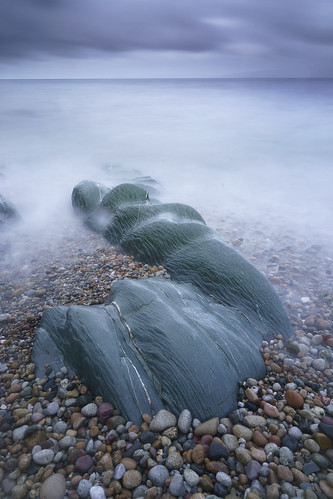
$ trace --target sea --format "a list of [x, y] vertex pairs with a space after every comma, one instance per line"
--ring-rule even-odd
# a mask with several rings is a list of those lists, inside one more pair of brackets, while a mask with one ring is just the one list
[[[15, 205], [21, 216], [24, 229], [35, 235], [50, 232], [54, 235], [68, 224], [74, 223], [71, 205], [71, 191], [80, 180], [91, 179], [112, 187], [122, 182], [131, 182], [143, 176], [149, 176], [158, 182], [157, 197], [163, 201], [175, 201], [190, 204], [207, 216], [212, 226], [219, 226], [219, 220], [243, 219], [247, 225], [258, 222], [271, 228], [274, 224], [292, 228], [300, 234], [332, 241], [333, 197], [333, 79], [137, 79], [77, 80], [0, 80], [0, 193]], [[6, 237], [2, 230], [0, 238]]]

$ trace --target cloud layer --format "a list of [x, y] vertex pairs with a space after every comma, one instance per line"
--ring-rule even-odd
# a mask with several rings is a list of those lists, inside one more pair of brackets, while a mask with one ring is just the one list
[[278, 2], [271, 0], [171, 0], [3, 0], [0, 21], [0, 62], [10, 63], [57, 57], [82, 59], [90, 57], [111, 56], [141, 51], [154, 54], [172, 52], [182, 54], [206, 54], [231, 64], [231, 58], [245, 58], [249, 63], [275, 65], [281, 69], [281, 75], [295, 64], [307, 69], [310, 76], [333, 76], [332, 54], [333, 50], [333, 2], [329, 0], [282, 0]]

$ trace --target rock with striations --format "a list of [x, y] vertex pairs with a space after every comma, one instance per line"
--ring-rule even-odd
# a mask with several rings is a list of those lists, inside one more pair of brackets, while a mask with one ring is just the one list
[[[260, 380], [265, 374], [265, 367], [259, 349], [263, 339], [279, 334], [287, 338], [293, 336], [288, 319], [280, 301], [267, 279], [251, 264], [233, 249], [222, 242], [215, 231], [207, 227], [201, 215], [191, 207], [178, 203], [150, 204], [148, 191], [134, 184], [121, 184], [106, 193], [96, 208], [86, 216], [86, 223], [95, 230], [103, 233], [109, 242], [125, 252], [148, 264], [163, 264], [174, 280], [156, 279], [114, 281], [105, 305], [62, 307], [56, 307], [45, 312], [34, 348], [33, 357], [37, 367], [37, 376], [44, 376], [43, 366], [48, 363], [56, 372], [64, 363], [71, 372], [75, 373], [94, 391], [100, 393], [129, 419], [138, 423], [143, 412], [154, 415], [164, 408], [178, 416], [184, 407], [204, 421], [217, 415], [223, 416], [237, 407], [236, 396], [239, 382], [250, 377]], [[81, 200], [83, 215], [87, 215], [86, 204]], [[76, 209], [80, 209], [80, 203], [76, 203]]]
[[[33, 357], [37, 367], [37, 376], [42, 376], [45, 364], [64, 363], [92, 389], [102, 394], [105, 400], [110, 400], [129, 419], [137, 423], [142, 413], [154, 414], [166, 407], [174, 414], [179, 415], [184, 406], [204, 420], [218, 414], [225, 414], [237, 406], [236, 394], [239, 379], [246, 379], [251, 373], [259, 378], [265, 375], [265, 367], [259, 349], [262, 339], [260, 333], [237, 311], [219, 304], [190, 284], [182, 285], [162, 279], [119, 280], [113, 283], [109, 297], [104, 305], [89, 306], [55, 307], [46, 311], [34, 346]], [[175, 417], [172, 425], [176, 424]]]

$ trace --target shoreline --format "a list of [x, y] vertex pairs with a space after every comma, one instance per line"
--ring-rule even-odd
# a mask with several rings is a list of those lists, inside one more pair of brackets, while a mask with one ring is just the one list
[[[283, 494], [308, 488], [303, 498], [322, 497], [333, 492], [333, 453], [331, 440], [316, 428], [323, 416], [332, 416], [331, 399], [333, 392], [332, 347], [333, 263], [325, 248], [315, 244], [307, 244], [286, 232], [284, 240], [281, 234], [268, 238], [259, 230], [245, 231], [240, 224], [232, 229], [230, 220], [227, 229], [222, 225], [218, 230], [228, 244], [232, 245], [266, 274], [286, 307], [297, 338], [287, 349], [281, 340], [263, 344], [262, 352], [267, 366], [265, 381], [248, 381], [240, 390], [241, 399], [236, 417], [240, 418], [238, 424], [227, 418], [219, 418], [219, 429], [199, 437], [192, 432], [199, 423], [194, 417], [184, 439], [178, 425], [157, 431], [152, 441], [142, 442], [142, 433], [150, 432], [150, 422], [146, 417], [140, 428], [129, 424], [113, 411], [111, 425], [104, 425], [96, 414], [81, 414], [88, 404], [101, 405], [101, 397], [90, 395], [87, 387], [77, 379], [66, 379], [66, 372], [49, 374], [44, 380], [35, 379], [30, 354], [35, 331], [46, 308], [61, 304], [83, 304], [104, 303], [109, 291], [111, 279], [136, 278], [152, 276], [167, 277], [164, 269], [136, 263], [132, 257], [119, 254], [100, 237], [79, 229], [69, 232], [55, 247], [41, 250], [31, 260], [16, 266], [15, 270], [0, 270], [0, 297], [5, 309], [0, 312], [1, 341], [0, 374], [0, 438], [4, 449], [0, 454], [0, 479], [2, 486], [0, 497], [37, 497], [42, 484], [56, 473], [64, 474], [68, 498], [90, 497], [78, 494], [87, 479], [95, 487], [103, 487], [106, 497], [152, 497], [157, 497], [167, 493], [168, 487], [159, 490], [147, 471], [162, 463], [163, 467], [172, 454], [177, 454], [178, 466], [169, 468], [168, 484], [177, 471], [186, 477], [185, 469], [192, 469], [195, 486], [185, 479], [187, 497], [201, 498], [200, 494], [222, 497], [243, 497], [247, 489], [254, 497], [264, 493], [273, 498]], [[32, 457], [33, 447], [22, 430], [32, 426], [40, 439], [37, 452], [52, 449], [53, 460], [38, 465]], [[281, 449], [284, 437], [290, 434], [297, 444], [285, 466], [280, 451], [266, 452], [266, 445], [274, 442]], [[285, 392], [290, 389], [301, 396], [307, 408], [294, 408], [286, 403]], [[77, 453], [91, 457], [90, 467], [79, 469], [69, 454]], [[244, 424], [245, 411], [266, 419], [267, 426], [261, 419], [252, 429]], [[214, 437], [215, 443], [227, 449], [228, 456], [215, 457], [208, 454]], [[303, 421], [300, 411], [308, 411], [311, 423], [305, 432], [297, 433]], [[251, 431], [251, 439], [235, 435], [235, 425]], [[139, 442], [138, 456], [123, 457]], [[54, 431], [55, 424], [65, 421], [64, 433]], [[192, 456], [194, 449], [203, 452], [203, 459]], [[67, 437], [72, 445], [61, 447], [60, 442]], [[121, 463], [126, 471], [117, 479]], [[318, 443], [312, 436], [318, 434], [324, 435]], [[48, 408], [52, 403], [57, 410], [52, 414]], [[322, 456], [321, 466], [316, 463], [317, 455]], [[267, 404], [272, 407], [272, 415], [267, 414]], [[184, 450], [189, 440], [194, 447]], [[141, 485], [148, 489], [136, 491]], [[135, 482], [127, 483], [130, 476]]]

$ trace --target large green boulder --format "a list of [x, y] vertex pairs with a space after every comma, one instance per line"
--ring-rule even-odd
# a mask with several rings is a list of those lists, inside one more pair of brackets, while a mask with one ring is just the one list
[[93, 181], [88, 180], [84, 180], [75, 186], [72, 192], [72, 205], [75, 211], [79, 214], [86, 216], [97, 208], [100, 204], [102, 200], [106, 193], [110, 191], [110, 189], [102, 184], [97, 183]]
[[152, 278], [148, 279], [115, 281], [112, 285], [110, 295], [104, 305], [89, 306], [55, 307], [46, 311], [34, 345], [33, 359], [37, 366], [37, 376], [44, 376], [44, 364], [49, 364], [57, 371], [64, 363], [84, 381], [94, 392], [101, 393], [105, 400], [112, 401], [124, 416], [138, 424], [142, 413], [154, 414], [164, 406], [178, 415], [185, 407], [202, 420], [226, 414], [237, 407], [237, 392], [238, 382], [250, 376], [259, 379], [265, 375], [265, 366], [259, 350], [263, 338], [242, 313], [235, 309], [223, 306], [191, 284], [179, 284], [164, 279]]
[[274, 289], [264, 275], [234, 249], [223, 242], [215, 231], [207, 226], [199, 213], [190, 206], [178, 203], [149, 204], [149, 192], [134, 184], [120, 184], [105, 195], [100, 204], [85, 222], [93, 229], [101, 232], [109, 242], [124, 252], [145, 263], [164, 265], [173, 279], [179, 282], [188, 282], [194, 284], [204, 292], [209, 294], [226, 305], [239, 309], [267, 339], [280, 334], [287, 339], [293, 334], [287, 315]]
[[133, 205], [143, 205], [150, 202], [149, 199], [149, 194], [147, 190], [134, 184], [125, 183], [117, 186], [105, 194], [98, 206], [85, 221], [86, 225], [96, 232], [103, 232], [107, 226], [111, 221], [114, 214], [119, 209]]

